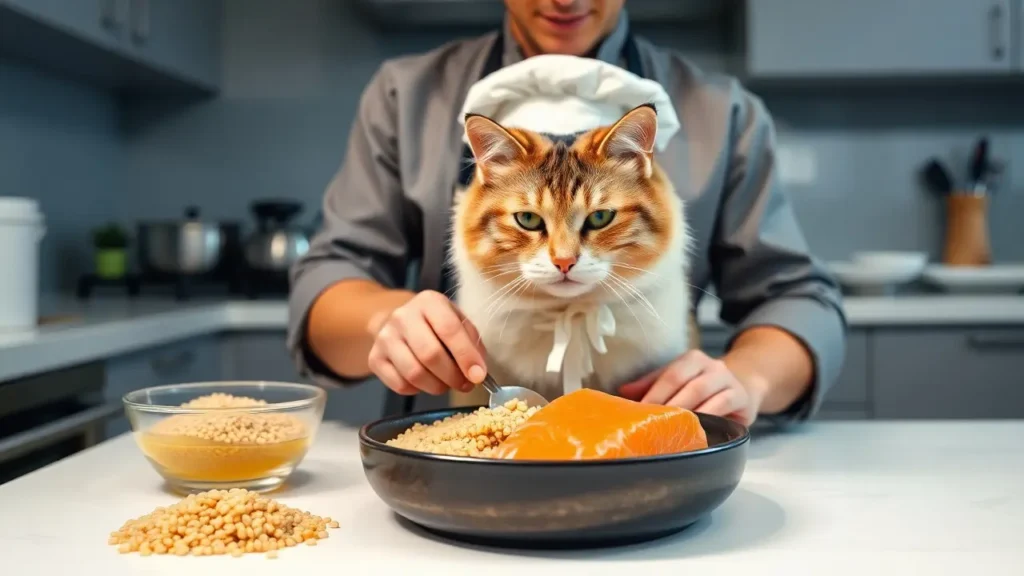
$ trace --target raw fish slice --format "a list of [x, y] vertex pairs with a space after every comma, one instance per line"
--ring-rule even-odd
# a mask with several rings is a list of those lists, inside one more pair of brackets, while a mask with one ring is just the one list
[[606, 459], [651, 456], [683, 452], [707, 448], [707, 438], [696, 414], [681, 408], [640, 403], [591, 389], [582, 389], [562, 396], [540, 410], [531, 418], [515, 430], [498, 448], [495, 454], [496, 458], [526, 460], [567, 460]]

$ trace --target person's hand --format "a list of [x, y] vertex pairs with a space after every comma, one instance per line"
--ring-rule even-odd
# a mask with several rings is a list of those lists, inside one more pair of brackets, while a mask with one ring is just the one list
[[754, 387], [744, 386], [723, 360], [712, 358], [699, 350], [690, 350], [666, 366], [619, 388], [619, 393], [626, 398], [646, 403], [677, 406], [693, 411], [730, 418], [748, 426], [756, 419], [760, 403], [760, 391]]
[[435, 395], [443, 394], [451, 388], [467, 392], [486, 375], [485, 352], [476, 329], [462, 314], [447, 297], [435, 291], [423, 291], [393, 311], [380, 328], [368, 356], [368, 366], [387, 387], [400, 394], [411, 395], [421, 391]]

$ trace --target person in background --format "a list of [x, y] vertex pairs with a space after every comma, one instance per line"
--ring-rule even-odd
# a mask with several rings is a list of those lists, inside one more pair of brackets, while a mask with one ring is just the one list
[[[397, 394], [442, 394], [451, 389], [466, 391], [482, 380], [486, 371], [485, 356], [474, 329], [444, 293], [453, 287], [446, 263], [451, 204], [465, 159], [458, 116], [469, 88], [485, 74], [536, 55], [556, 53], [595, 58], [624, 67], [663, 86], [671, 98], [682, 127], [658, 161], [664, 166], [685, 166], [673, 183], [684, 201], [695, 244], [690, 272], [695, 304], [705, 286], [714, 285], [720, 302], [720, 318], [737, 329], [720, 359], [692, 349], [665, 366], [620, 388], [623, 397], [724, 415], [748, 425], [758, 418], [784, 424], [802, 421], [813, 415], [840, 371], [845, 353], [845, 322], [838, 285], [811, 254], [775, 169], [774, 123], [760, 100], [731, 78], [702, 71], [682, 57], [631, 33], [623, 0], [507, 0], [503, 29], [480, 37], [452, 42], [427, 53], [385, 61], [364, 90], [341, 168], [327, 188], [324, 201], [324, 225], [307, 254], [292, 270], [288, 345], [302, 373], [327, 386], [348, 385], [374, 375]], [[421, 264], [414, 277], [409, 277], [412, 262]]]

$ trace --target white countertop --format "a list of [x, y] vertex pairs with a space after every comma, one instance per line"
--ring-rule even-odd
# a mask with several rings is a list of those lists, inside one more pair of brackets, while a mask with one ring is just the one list
[[66, 574], [68, 562], [105, 576], [159, 574], [220, 575], [233, 568], [247, 575], [299, 573], [455, 575], [460, 574], [515, 575], [616, 574], [783, 575], [946, 574], [1020, 575], [1024, 560], [1024, 455], [1018, 440], [1024, 436], [1024, 421], [919, 422], [813, 423], [788, 434], [753, 438], [743, 481], [730, 498], [709, 517], [676, 536], [640, 546], [584, 552], [521, 552], [474, 548], [431, 539], [403, 526], [369, 488], [360, 465], [355, 431], [328, 422], [296, 474], [294, 484], [273, 496], [282, 503], [339, 520], [342, 526], [317, 546], [285, 549], [275, 561], [256, 554], [238, 559], [121, 555], [105, 541], [124, 522], [179, 499], [162, 491], [162, 482], [126, 434], [0, 487], [0, 554], [19, 576]]
[[[69, 315], [75, 317], [71, 321], [44, 326], [35, 330], [20, 332], [0, 332], [0, 382], [14, 378], [114, 356], [195, 336], [230, 330], [285, 330], [288, 319], [287, 303], [283, 300], [265, 301], [206, 299], [178, 302], [170, 298], [154, 299], [99, 298], [86, 302], [68, 298], [44, 298], [41, 302], [41, 315]], [[851, 327], [888, 326], [943, 326], [1024, 325], [1024, 296], [955, 296], [930, 295], [924, 296], [872, 297], [846, 297], [844, 305]], [[721, 326], [718, 302], [712, 297], [705, 297], [698, 309], [698, 322], [705, 327]]]

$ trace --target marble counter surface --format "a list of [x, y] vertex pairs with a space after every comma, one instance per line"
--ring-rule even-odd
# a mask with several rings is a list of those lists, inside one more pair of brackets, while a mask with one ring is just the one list
[[1018, 442], [1024, 435], [1024, 421], [918, 422], [812, 423], [785, 434], [754, 436], [742, 482], [726, 502], [709, 516], [676, 536], [632, 547], [570, 552], [533, 552], [473, 547], [431, 537], [397, 519], [369, 486], [361, 468], [356, 431], [333, 422], [324, 423], [312, 449], [289, 484], [272, 496], [282, 503], [337, 520], [342, 525], [316, 547], [285, 548], [274, 561], [258, 553], [241, 558], [120, 555], [106, 538], [126, 521], [176, 501], [127, 434], [0, 486], [4, 522], [0, 523], [0, 547], [6, 564], [23, 576], [46, 576], [68, 573], [68, 562], [104, 576], [266, 574], [335, 572], [348, 575], [413, 574], [420, 576], [471, 574], [533, 576], [652, 574], [861, 576], [865, 574], [1018, 575], [1024, 562], [1024, 496], [1024, 454]]

